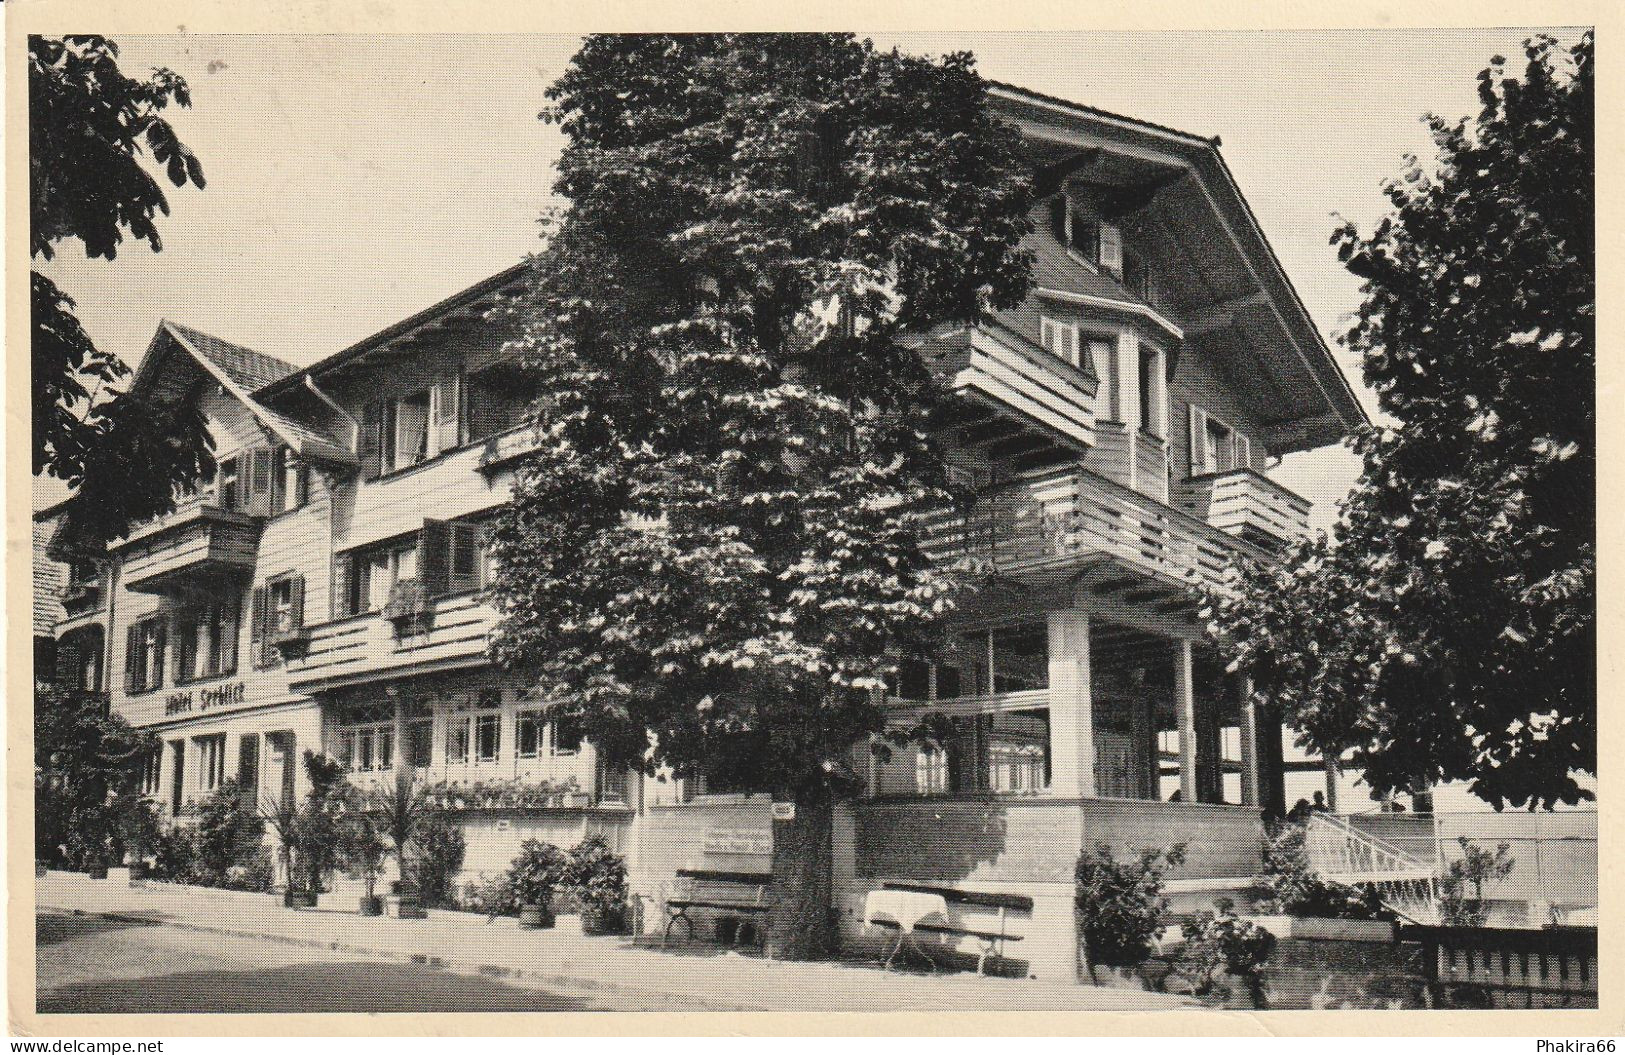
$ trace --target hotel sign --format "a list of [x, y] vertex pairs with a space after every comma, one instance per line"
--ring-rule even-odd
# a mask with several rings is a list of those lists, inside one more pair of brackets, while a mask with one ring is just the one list
[[195, 691], [191, 690], [170, 694], [165, 701], [164, 715], [170, 716], [208, 710], [242, 703], [246, 696], [243, 682], [235, 682], [222, 686]]

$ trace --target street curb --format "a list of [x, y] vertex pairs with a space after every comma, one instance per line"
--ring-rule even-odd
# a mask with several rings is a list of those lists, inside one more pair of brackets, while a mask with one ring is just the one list
[[251, 939], [289, 946], [372, 956], [445, 970], [462, 975], [522, 979], [547, 985], [572, 987], [580, 990], [689, 1001], [699, 1005], [695, 1010], [714, 1012], [761, 1012], [774, 1010], [769, 1007], [738, 1002], [727, 1003], [617, 981], [566, 975], [504, 965], [462, 962], [427, 953], [410, 953], [361, 946], [346, 942], [292, 937], [287, 935], [106, 911], [77, 908], [40, 903], [36, 908], [139, 925], [162, 925], [191, 932]]

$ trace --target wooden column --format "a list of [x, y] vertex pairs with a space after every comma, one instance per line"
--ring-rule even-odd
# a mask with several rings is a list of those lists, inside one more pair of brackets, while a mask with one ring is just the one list
[[1257, 747], [1258, 727], [1256, 710], [1252, 698], [1252, 683], [1250, 678], [1238, 678], [1239, 712], [1239, 730], [1241, 765], [1241, 793], [1243, 806], [1260, 806], [1258, 752]]
[[1181, 639], [1175, 642], [1174, 657], [1174, 700], [1180, 735], [1180, 792], [1182, 801], [1192, 803], [1197, 801], [1197, 748], [1192, 653], [1192, 646], [1189, 640]]
[[1061, 797], [1093, 797], [1096, 793], [1095, 780], [1089, 618], [1087, 611], [1073, 609], [1048, 613], [1049, 706], [1051, 738], [1051, 794]]

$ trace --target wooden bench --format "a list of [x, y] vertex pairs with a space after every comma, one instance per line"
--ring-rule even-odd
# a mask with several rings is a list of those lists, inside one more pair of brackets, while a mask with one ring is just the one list
[[665, 899], [665, 907], [668, 917], [662, 937], [662, 946], [666, 943], [675, 924], [680, 921], [684, 923], [690, 940], [694, 939], [694, 922], [689, 913], [693, 908], [752, 917], [766, 915], [772, 906], [767, 894], [773, 878], [771, 874], [695, 869], [679, 869], [676, 874], [682, 888], [676, 896]]
[[[970, 938], [978, 942], [977, 968], [978, 974], [985, 974], [987, 960], [991, 957], [1003, 958], [1005, 943], [1022, 941], [1023, 935], [1008, 933], [1008, 917], [1011, 912], [1032, 914], [1033, 899], [1026, 896], [967, 891], [951, 886], [910, 882], [883, 882], [884, 889], [941, 895], [947, 904], [997, 910], [997, 930], [960, 926], [947, 921], [941, 924], [926, 922], [916, 924], [913, 930], [959, 938]], [[876, 924], [882, 926], [898, 926], [885, 920], [876, 920]]]

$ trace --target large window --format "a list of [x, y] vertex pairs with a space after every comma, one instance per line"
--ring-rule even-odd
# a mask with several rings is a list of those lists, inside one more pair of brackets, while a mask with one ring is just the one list
[[145, 796], [155, 796], [160, 793], [163, 752], [162, 745], [146, 753], [142, 761], [141, 793]]
[[214, 792], [225, 780], [225, 733], [194, 738], [199, 761], [198, 778], [198, 790], [205, 793]]
[[429, 574], [434, 580], [423, 583], [431, 597], [479, 589], [489, 581], [490, 569], [482, 524], [430, 520], [420, 534], [336, 556], [334, 618], [383, 610], [397, 582]]
[[425, 460], [429, 455], [431, 398], [429, 390], [425, 390], [386, 403], [386, 470], [404, 468]]
[[177, 640], [175, 680], [177, 684], [235, 673], [236, 667], [240, 602], [235, 593], [229, 592], [225, 597], [200, 603], [183, 610], [176, 619]]
[[338, 757], [348, 770], [360, 773], [392, 771], [395, 764], [394, 726], [392, 719], [387, 721], [374, 721], [363, 724], [352, 724], [342, 727], [338, 734]]
[[139, 621], [127, 628], [125, 655], [125, 675], [124, 688], [127, 693], [141, 692], [158, 688], [163, 685], [167, 633], [165, 619], [161, 616], [155, 616]]

